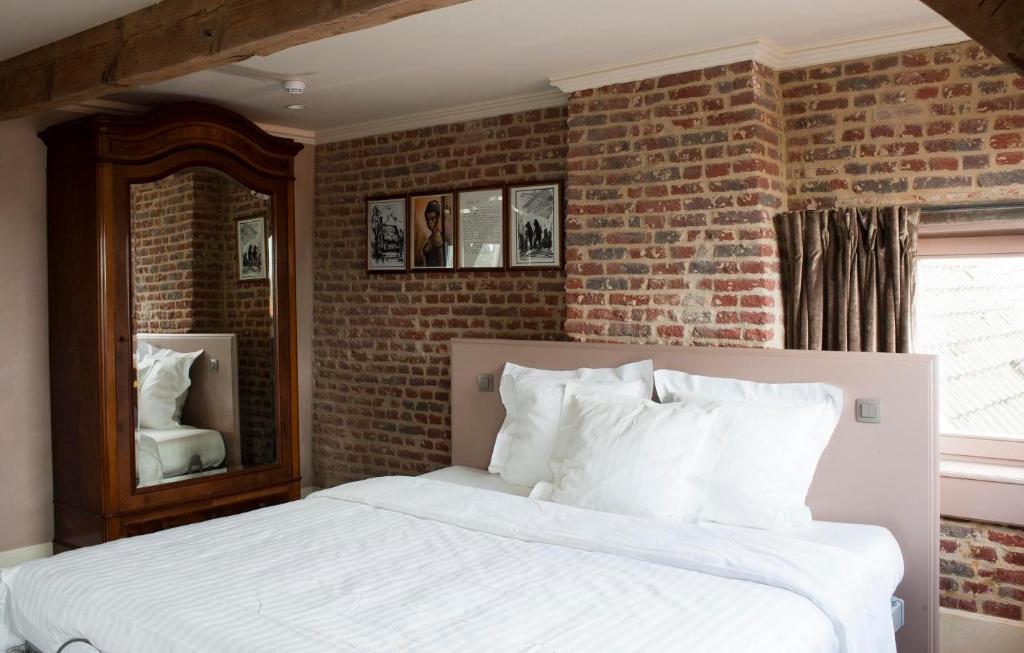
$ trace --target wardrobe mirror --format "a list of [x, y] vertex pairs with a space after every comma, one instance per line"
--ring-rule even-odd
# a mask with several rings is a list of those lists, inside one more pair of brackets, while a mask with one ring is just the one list
[[130, 185], [130, 225], [131, 311], [135, 374], [135, 466], [137, 487], [160, 485], [275, 463], [278, 457], [275, 409], [274, 347], [272, 199], [209, 167], [185, 168], [161, 179]]

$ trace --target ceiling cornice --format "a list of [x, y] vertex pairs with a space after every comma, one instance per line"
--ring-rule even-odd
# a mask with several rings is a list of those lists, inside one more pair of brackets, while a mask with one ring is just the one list
[[275, 125], [259, 122], [254, 123], [269, 134], [279, 137], [287, 138], [299, 143], [314, 145], [318, 142], [316, 132], [309, 130]]
[[797, 67], [829, 63], [964, 41], [969, 38], [950, 24], [945, 24], [874, 35], [860, 38], [828, 42], [792, 49], [785, 48], [763, 38], [707, 49], [681, 52], [649, 58], [603, 68], [553, 76], [550, 80], [552, 85], [567, 93], [655, 77], [744, 61], [754, 60], [779, 70]]
[[[100, 99], [93, 99], [61, 107], [57, 110], [69, 113], [84, 115], [103, 113], [119, 115], [137, 115], [150, 109], [151, 107], [136, 104]], [[256, 122], [255, 124], [266, 132], [271, 135], [290, 139], [303, 144], [316, 144], [316, 135], [315, 131]]]
[[557, 89], [550, 89], [536, 93], [514, 96], [432, 111], [346, 125], [317, 132], [315, 141], [319, 144], [349, 140], [357, 138], [485, 118], [519, 112], [565, 105], [567, 101], [566, 95]]

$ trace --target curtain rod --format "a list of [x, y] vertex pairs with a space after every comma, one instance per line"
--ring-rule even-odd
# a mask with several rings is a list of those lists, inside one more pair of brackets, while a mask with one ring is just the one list
[[919, 206], [922, 214], [974, 211], [1013, 210], [1024, 210], [1024, 199], [1015, 202], [1011, 201], [988, 202], [961, 204], [949, 204], [943, 205], [923, 204]]

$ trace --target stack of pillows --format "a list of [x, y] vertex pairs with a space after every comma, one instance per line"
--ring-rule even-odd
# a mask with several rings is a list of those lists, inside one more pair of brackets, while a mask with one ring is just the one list
[[[800, 528], [810, 524], [811, 514], [804, 502], [817, 465], [838, 421], [843, 406], [842, 390], [822, 383], [771, 384], [695, 375], [673, 370], [655, 370], [648, 359], [616, 368], [551, 371], [506, 364], [499, 388], [507, 416], [497, 436], [489, 471], [516, 485], [532, 487], [531, 497], [584, 508], [673, 521], [707, 521], [773, 530]], [[660, 402], [651, 401], [655, 388]]]
[[138, 427], [143, 428], [163, 430], [182, 428], [181, 417], [191, 383], [190, 370], [193, 363], [204, 351], [184, 353], [158, 347], [145, 343], [138, 343], [135, 356], [136, 374], [138, 389]]

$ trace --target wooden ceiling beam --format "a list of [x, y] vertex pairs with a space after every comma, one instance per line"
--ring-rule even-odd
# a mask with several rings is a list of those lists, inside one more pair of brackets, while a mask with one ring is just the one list
[[260, 55], [266, 56], [283, 49], [332, 36], [374, 27], [408, 16], [465, 2], [467, 0], [165, 0], [120, 18], [0, 62], [0, 120], [89, 100], [123, 89], [154, 84], [183, 75]]
[[921, 0], [927, 5], [1003, 61], [1012, 65], [1024, 74], [1024, 0]]

